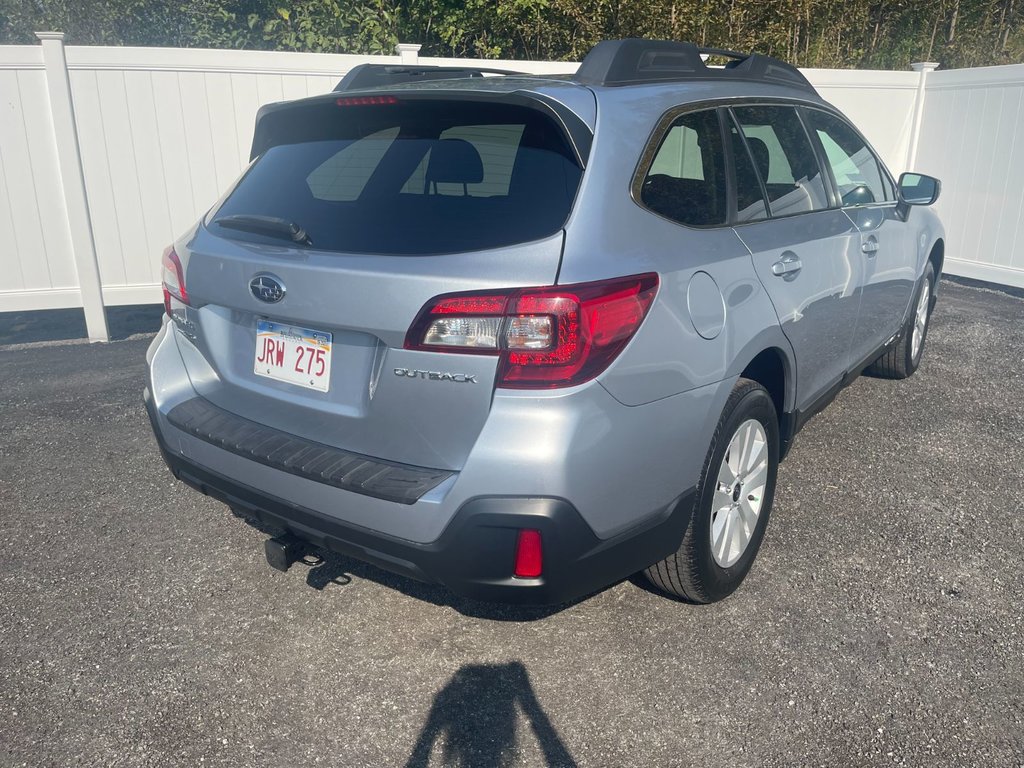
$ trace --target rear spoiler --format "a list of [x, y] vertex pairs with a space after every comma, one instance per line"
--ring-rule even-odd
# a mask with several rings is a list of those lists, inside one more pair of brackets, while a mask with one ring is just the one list
[[[282, 133], [295, 135], [295, 130], [315, 132], [317, 113], [323, 117], [325, 110], [336, 110], [336, 103], [355, 101], [388, 104], [404, 101], [429, 100], [440, 98], [464, 101], [488, 101], [495, 98], [494, 94], [479, 93], [470, 90], [454, 91], [408, 89], [394, 92], [395, 95], [365, 91], [355, 96], [338, 96], [336, 91], [299, 100], [267, 104], [258, 109], [249, 160], [254, 160], [268, 149], [281, 141]], [[522, 105], [545, 112], [559, 125], [572, 148], [580, 167], [586, 167], [593, 138], [593, 131], [564, 104], [543, 94], [514, 91], [497, 96], [503, 102]], [[370, 101], [377, 99], [388, 101]]]
[[369, 88], [385, 88], [393, 85], [447, 79], [479, 78], [488, 75], [521, 75], [526, 73], [514, 71], [480, 67], [449, 67], [426, 65], [394, 65], [362, 64], [354, 67], [337, 83], [333, 90], [338, 92]]
[[[362, 64], [351, 69], [335, 86], [332, 93], [381, 88], [408, 83], [455, 79], [480, 78], [490, 75], [522, 75], [528, 73], [482, 67], [458, 67]], [[313, 97], [292, 102], [280, 102], [264, 105], [257, 111], [255, 128], [249, 159], [253, 160], [272, 144], [263, 120], [268, 115], [297, 104], [313, 101], [324, 97]]]

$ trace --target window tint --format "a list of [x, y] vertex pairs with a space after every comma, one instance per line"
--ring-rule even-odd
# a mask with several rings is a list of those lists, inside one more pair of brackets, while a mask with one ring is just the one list
[[783, 216], [824, 209], [829, 205], [825, 187], [811, 144], [794, 108], [782, 106], [752, 106], [735, 108], [734, 113], [746, 139], [756, 168], [764, 183], [772, 216]]
[[340, 201], [352, 201], [358, 198], [374, 170], [398, 133], [399, 128], [395, 127], [378, 132], [353, 142], [329, 158], [310, 173], [305, 180], [312, 196], [323, 200]]
[[[440, 139], [461, 139], [471, 143], [480, 155], [483, 167], [483, 175], [480, 182], [467, 185], [465, 193], [471, 196], [482, 197], [508, 194], [516, 152], [522, 139], [524, 125], [479, 125], [475, 126], [457, 126], [441, 132]], [[428, 152], [401, 191], [407, 193], [424, 193], [429, 156]], [[463, 185], [454, 183], [434, 182], [430, 190], [438, 194], [464, 194]]]
[[641, 186], [641, 202], [651, 210], [680, 223], [695, 226], [723, 225], [727, 219], [727, 202], [724, 154], [717, 113], [709, 110], [684, 115], [674, 122], [665, 135]]
[[729, 130], [735, 176], [734, 185], [736, 192], [736, 222], [758, 221], [767, 218], [768, 212], [760, 182], [752, 161], [739, 130], [734, 122], [729, 117]]
[[466, 101], [418, 100], [395, 104], [339, 107], [332, 101], [295, 108], [294, 113], [280, 116], [273, 126], [275, 141], [257, 160], [206, 223], [220, 236], [280, 244], [264, 235], [216, 226], [221, 217], [241, 215], [272, 217], [295, 223], [307, 232], [314, 248], [333, 251], [390, 254], [430, 254], [496, 248], [554, 235], [565, 224], [583, 173], [563, 132], [546, 114], [526, 106]]
[[814, 130], [822, 144], [834, 177], [843, 206], [861, 205], [885, 201], [888, 197], [879, 163], [866, 144], [849, 125], [832, 115], [816, 110], [807, 110], [808, 124]]

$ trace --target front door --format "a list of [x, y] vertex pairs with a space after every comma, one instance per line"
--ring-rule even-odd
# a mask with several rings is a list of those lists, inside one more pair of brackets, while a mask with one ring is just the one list
[[851, 364], [863, 363], [899, 330], [913, 293], [916, 274], [915, 244], [911, 241], [909, 229], [896, 212], [895, 189], [883, 172], [881, 164], [862, 137], [845, 121], [835, 115], [816, 109], [806, 109], [805, 113], [808, 125], [826, 157], [840, 203], [860, 235], [850, 242], [849, 260], [859, 266], [861, 295], [859, 316], [851, 347]]

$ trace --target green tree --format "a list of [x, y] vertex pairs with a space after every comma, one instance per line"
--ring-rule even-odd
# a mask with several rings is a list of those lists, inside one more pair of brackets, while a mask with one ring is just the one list
[[287, 0], [0, 0], [0, 42], [33, 43], [33, 30], [62, 29], [71, 44], [194, 46], [372, 53], [391, 53], [396, 41], [420, 42], [426, 55], [464, 57], [578, 60], [599, 40], [632, 36], [692, 40], [701, 45], [769, 53], [806, 67], [840, 67], [905, 68], [914, 60], [937, 60], [948, 68], [1024, 61], [1023, 0], [848, 0], [842, 4], [827, 0]]

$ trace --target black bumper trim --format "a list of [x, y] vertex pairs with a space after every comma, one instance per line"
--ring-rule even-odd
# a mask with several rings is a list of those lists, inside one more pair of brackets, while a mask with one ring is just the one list
[[[690, 489], [657, 516], [632, 529], [609, 539], [600, 540], [572, 504], [563, 499], [544, 497], [479, 497], [463, 503], [437, 540], [422, 545], [343, 522], [238, 483], [169, 450], [162, 438], [148, 391], [144, 398], [158, 443], [166, 463], [177, 478], [200, 491], [275, 527], [283, 528], [311, 544], [368, 562], [384, 569], [422, 581], [441, 584], [460, 596], [495, 602], [546, 605], [562, 603], [586, 596], [648, 567], [677, 550], [693, 507], [696, 489]], [[519, 579], [512, 576], [517, 532], [525, 527], [541, 531], [544, 557], [544, 575], [536, 579]]]
[[201, 397], [196, 397], [176, 405], [167, 415], [168, 421], [177, 428], [218, 447], [273, 468], [346, 490], [404, 504], [412, 504], [453, 474], [451, 471], [430, 469], [386, 461], [324, 445], [268, 427], [222, 409]]

